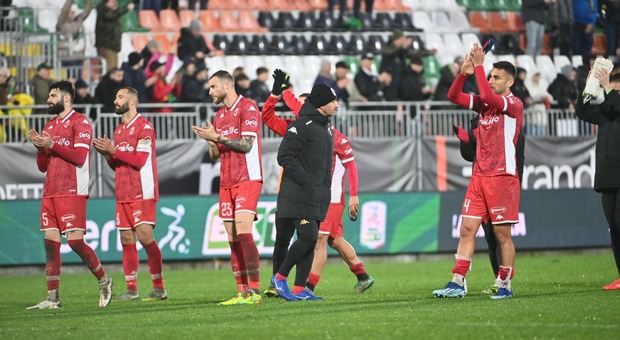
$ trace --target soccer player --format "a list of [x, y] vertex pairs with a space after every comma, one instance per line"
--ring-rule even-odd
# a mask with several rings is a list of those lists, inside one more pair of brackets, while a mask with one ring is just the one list
[[221, 159], [219, 206], [219, 215], [222, 219], [228, 234], [231, 251], [231, 264], [237, 283], [238, 293], [231, 299], [220, 303], [220, 305], [261, 304], [263, 299], [260, 294], [259, 257], [258, 250], [253, 238], [252, 231], [258, 201], [262, 187], [261, 143], [260, 134], [261, 121], [258, 109], [254, 102], [236, 93], [234, 87], [234, 80], [228, 72], [220, 70], [214, 73], [208, 80], [209, 95], [213, 98], [215, 104], [224, 104], [216, 114], [212, 125], [207, 119], [204, 127], [192, 126], [194, 133], [208, 142], [211, 146], [209, 153], [212, 159]]
[[41, 224], [40, 228], [44, 233], [44, 242], [46, 254], [46, 277], [48, 293], [47, 299], [27, 309], [55, 309], [61, 307], [59, 289], [61, 265], [60, 249], [61, 245], [61, 235], [65, 235], [72, 250], [79, 255], [83, 262], [98, 280], [100, 293], [99, 306], [106, 307], [110, 302], [112, 294], [112, 279], [108, 278], [95, 252], [83, 241], [86, 230], [86, 206], [88, 195], [90, 167], [89, 152], [92, 135], [92, 129], [89, 119], [71, 108], [75, 94], [73, 86], [69, 81], [60, 81], [49, 85], [48, 113], [57, 116], [48, 122], [41, 133], [31, 128], [29, 136], [37, 151], [37, 165], [40, 171], [46, 173], [40, 216]]
[[[335, 91], [325, 84], [317, 84], [313, 88], [309, 97], [299, 111], [299, 118], [290, 124], [278, 150], [278, 164], [283, 167], [282, 179], [278, 196], [276, 218], [281, 225], [276, 228], [291, 234], [296, 230], [298, 238], [291, 246], [276, 274], [272, 277], [271, 282], [278, 292], [279, 296], [289, 301], [302, 300], [323, 300], [305, 288], [312, 264], [320, 223], [325, 219], [329, 205], [333, 146], [333, 135], [328, 119], [337, 112], [338, 103]], [[287, 278], [294, 265], [297, 267], [293, 292], [289, 290]]]
[[[582, 120], [598, 126], [596, 149], [596, 169], [594, 181], [594, 190], [601, 193], [602, 207], [609, 226], [610, 238], [616, 266], [620, 277], [620, 167], [620, 155], [617, 151], [620, 145], [620, 74], [616, 74], [610, 77], [606, 70], [602, 69], [594, 72], [593, 76], [599, 80], [601, 86], [605, 91], [603, 104], [595, 104], [588, 101], [584, 103], [582, 99], [577, 100], [576, 115]], [[605, 290], [620, 290], [620, 278], [601, 288]]]
[[[331, 200], [326, 219], [320, 226], [318, 238], [313, 263], [306, 287], [313, 291], [320, 280], [320, 275], [327, 259], [327, 244], [337, 250], [350, 269], [357, 276], [358, 280], [353, 292], [362, 293], [374, 284], [374, 279], [367, 274], [363, 264], [359, 259], [353, 247], [343, 238], [342, 219], [345, 201], [344, 194], [344, 172], [347, 171], [350, 188], [349, 212], [352, 216], [356, 216], [359, 208], [359, 201], [357, 193], [358, 176], [352, 148], [348, 139], [339, 131], [332, 126], [334, 137], [334, 148], [332, 174]], [[262, 117], [264, 123], [273, 131], [282, 136], [286, 134], [287, 126], [294, 120], [281, 118], [275, 115], [275, 107], [281, 94], [286, 104], [296, 116], [309, 95], [305, 93], [300, 95], [298, 100], [290, 89], [281, 90], [288, 87], [286, 77], [283, 71], [276, 69], [273, 74], [274, 80], [272, 93], [263, 106]], [[283, 236], [283, 240], [277, 240], [274, 249], [273, 274], [276, 274], [281, 262], [287, 253], [292, 234], [288, 235], [285, 231], [280, 230], [279, 235]], [[265, 292], [266, 297], [278, 296], [277, 290], [271, 285]], [[276, 220], [276, 228], [279, 223]]]
[[[465, 277], [470, 267], [475, 248], [475, 234], [483, 220], [491, 220], [500, 247], [502, 260], [499, 271], [499, 276], [502, 281], [498, 290], [491, 298], [500, 299], [512, 297], [511, 280], [514, 274], [514, 263], [515, 251], [511, 236], [511, 225], [518, 222], [518, 214], [520, 191], [515, 150], [523, 119], [523, 103], [510, 92], [516, 73], [514, 65], [505, 61], [495, 62], [488, 82], [483, 65], [485, 55], [482, 48], [476, 43], [468, 55], [448, 94], [449, 99], [460, 106], [476, 111], [479, 115], [479, 127], [476, 133], [476, 161], [473, 166], [473, 172], [461, 211], [463, 217], [460, 232], [460, 238], [456, 254], [452, 280], [442, 289], [433, 291], [434, 296], [450, 298], [464, 297], [467, 291]], [[480, 94], [474, 97], [461, 91], [468, 76], [475, 74]]]
[[116, 221], [123, 249], [123, 264], [127, 291], [114, 299], [120, 301], [139, 300], [137, 280], [139, 260], [136, 244], [136, 237], [146, 250], [153, 287], [153, 291], [144, 300], [163, 300], [167, 298], [167, 293], [164, 287], [162, 271], [162, 254], [153, 235], [156, 217], [156, 203], [159, 197], [154, 129], [151, 123], [137, 111], [139, 94], [134, 88], [124, 87], [117, 91], [114, 103], [116, 113], [122, 116], [122, 121], [113, 133], [114, 145], [107, 136], [94, 139], [94, 148], [105, 157], [110, 167], [115, 171], [116, 205]]
[[[499, 277], [499, 265], [501, 261], [501, 250], [499, 246], [493, 230], [493, 226], [492, 221], [488, 220], [482, 222], [482, 227], [484, 231], [486, 240], [488, 247], [488, 253], [491, 266], [494, 273], [495, 281], [490, 287], [482, 291], [483, 294], [493, 294], [497, 292], [501, 284], [501, 280]], [[454, 126], [454, 133], [460, 141], [460, 152], [462, 157], [469, 162], [475, 162], [476, 146], [476, 141], [475, 132], [479, 127], [479, 116], [477, 115], [470, 120], [470, 127], [468, 131], [459, 126]], [[524, 160], [524, 153], [525, 139], [522, 130], [519, 135], [516, 147], [516, 160], [519, 177], [519, 182], [521, 182], [523, 172]]]

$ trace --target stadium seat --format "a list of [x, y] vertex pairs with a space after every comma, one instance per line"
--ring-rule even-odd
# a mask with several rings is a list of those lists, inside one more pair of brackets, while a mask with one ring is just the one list
[[461, 32], [475, 31], [470, 24], [468, 19], [464, 12], [460, 10], [456, 10], [448, 12], [449, 19], [453, 28], [458, 31]]
[[286, 12], [281, 12], [279, 13], [276, 26], [271, 29], [275, 31], [287, 32], [294, 31], [296, 27], [297, 23], [294, 17], [293, 16], [292, 12], [284, 11]]
[[343, 55], [347, 53], [347, 43], [345, 39], [342, 35], [331, 35], [328, 45], [329, 45], [329, 50], [333, 53], [337, 55]]
[[507, 27], [510, 32], [525, 32], [525, 26], [522, 20], [521, 15], [519, 12], [505, 12], [506, 14], [506, 21]]
[[160, 23], [162, 31], [175, 32], [179, 32], [182, 26], [181, 25], [180, 20], [177, 14], [174, 10], [168, 9], [162, 9], [159, 14]]
[[235, 55], [244, 55], [249, 54], [250, 48], [251, 50], [250, 42], [245, 34], [237, 34], [232, 37], [228, 51], [228, 54]]
[[553, 55], [553, 60], [555, 67], [555, 69], [557, 73], [561, 73], [562, 68], [567, 65], [573, 66], [572, 62], [571, 61], [567, 56], [561, 55], [555, 55], [554, 57]]
[[330, 13], [326, 11], [321, 11], [317, 20], [317, 30], [322, 31], [332, 32], [338, 30], [339, 30], [338, 24], [338, 20]]
[[467, 52], [472, 48], [474, 44], [480, 44], [480, 40], [477, 34], [473, 33], [462, 33], [461, 38], [464, 50], [463, 51], [463, 55]]
[[240, 56], [236, 56], [228, 55], [224, 57], [224, 60], [226, 64], [226, 69], [230, 71], [228, 72], [233, 72], [235, 68], [239, 67], [243, 67], [246, 73], [249, 70], [245, 69], [245, 67], [244, 58]]
[[[461, 38], [458, 34], [454, 33], [445, 33], [443, 37], [445, 49], [445, 54], [449, 55], [452, 58], [458, 55], [464, 55], [466, 52], [466, 48], [463, 43]], [[426, 39], [428, 45], [428, 38], [427, 40]]]
[[[361, 12], [360, 14], [359, 12], [359, 21], [361, 21], [361, 27], [350, 28], [352, 29], [350, 30], [361, 30], [363, 31], [378, 30], [375, 25], [375, 23], [372, 17], [372, 16], [365, 12]], [[350, 26], [355, 24], [355, 23], [351, 21], [349, 21]]]
[[437, 50], [437, 54], [442, 54], [446, 53], [446, 48], [441, 34], [436, 32], [427, 32], [424, 34], [425, 38], [425, 45], [427, 49], [432, 50], [430, 49], [435, 49]]
[[322, 12], [326, 11], [327, 7], [327, 1], [323, 0], [308, 0], [307, 2], [309, 7], [313, 10], [317, 10]]
[[436, 31], [453, 32], [457, 31], [456, 27], [454, 26], [449, 17], [447, 12], [441, 11], [436, 11], [432, 13], [432, 21]]
[[222, 30], [219, 19], [215, 14], [214, 11], [208, 10], [201, 10], [199, 16], [200, 20], [202, 24], [202, 30], [206, 32], [218, 32]]
[[139, 33], [133, 33], [131, 36], [131, 42], [134, 50], [137, 51], [142, 51], [150, 40], [149, 36], [147, 34]]
[[223, 10], [219, 12], [219, 19], [220, 27], [221, 31], [234, 32], [240, 31], [239, 26], [239, 20], [235, 15], [235, 11], [229, 10]]
[[369, 52], [370, 52], [374, 54], [380, 54], [383, 48], [386, 44], [385, 40], [383, 39], [381, 35], [375, 34], [373, 34], [368, 36], [368, 41], [366, 45], [368, 53]]
[[607, 47], [606, 38], [605, 34], [600, 33], [597, 33], [593, 34], [593, 44], [591, 52], [594, 55], [607, 55]]
[[317, 20], [314, 12], [309, 11], [307, 12], [299, 12], [299, 16], [296, 23], [295, 28], [296, 30], [304, 32], [308, 31], [312, 31], [316, 29], [316, 24]]
[[[212, 42], [213, 46], [217, 49], [224, 51], [227, 54], [230, 47], [230, 42], [226, 35], [220, 34], [215, 34], [213, 37]], [[204, 33], [203, 36], [207, 36]]]
[[422, 29], [424, 31], [432, 31], [436, 29], [428, 13], [427, 12], [415, 11], [417, 12], [413, 12], [413, 24], [414, 24], [416, 28]]
[[48, 31], [38, 26], [36, 18], [33, 9], [28, 7], [22, 8], [17, 8], [17, 15], [21, 22], [24, 31], [30, 33], [42, 33]]
[[406, 12], [397, 12], [394, 16], [393, 25], [394, 23], [394, 28], [400, 29], [404, 31], [421, 31], [421, 29], [417, 28], [414, 24], [412, 18], [410, 14]]
[[520, 55], [516, 56], [515, 61], [516, 65], [515, 66], [523, 68], [530, 74], [537, 70], [538, 70], [538, 68], [535, 62], [534, 58], [531, 57], [533, 56], [527, 55]]
[[208, 2], [208, 5], [207, 10], [211, 11], [218, 10], [224, 10], [229, 8], [226, 8], [226, 4], [227, 0], [212, 0]]
[[221, 56], [213, 56], [215, 57], [211, 57], [206, 60], [207, 67], [209, 68], [209, 74], [212, 74], [219, 70], [226, 70], [226, 66], [225, 59], [227, 57]]
[[313, 35], [310, 44], [303, 35], [294, 35], [291, 37], [290, 44], [291, 49], [288, 54], [295, 55], [305, 55], [306, 53], [315, 54], [326, 54], [327, 44], [324, 40], [322, 41], [316, 39], [316, 35]]
[[261, 34], [255, 34], [257, 35], [253, 35], [250, 44], [250, 48], [249, 53], [253, 55], [263, 55], [268, 53], [269, 51], [269, 42], [266, 36]]
[[[242, 59], [244, 59], [244, 64], [250, 78], [253, 78], [256, 74], [256, 72], [257, 68], [262, 67], [266, 67], [264, 58], [261, 56], [246, 56]], [[268, 70], [272, 71], [272, 68]]]
[[540, 71], [543, 78], [549, 83], [550, 83], [555, 79], [558, 72], [556, 70], [555, 65], [551, 59], [548, 55], [538, 55], [535, 59], [538, 70]]
[[45, 29], [50, 32], [56, 32], [56, 24], [58, 20], [59, 13], [55, 10], [51, 9], [42, 9], [38, 11], [37, 18], [38, 24], [41, 28]]
[[509, 30], [506, 20], [503, 15], [503, 12], [489, 12], [488, 11], [487, 16], [489, 23], [488, 31], [499, 32], [508, 32]]
[[488, 32], [490, 31], [489, 22], [484, 12], [478, 11], [470, 11], [468, 16], [469, 18], [469, 22], [471, 26], [476, 28], [482, 32]]
[[374, 5], [374, 9], [377, 11], [411, 11], [411, 8], [408, 7], [403, 5], [401, 0], [375, 0]]
[[249, 10], [238, 10], [238, 30], [243, 32], [252, 33], [264, 33], [268, 31], [268, 29], [263, 27], [259, 24], [253, 11]]
[[384, 12], [378, 12], [375, 17], [374, 20], [373, 24], [374, 30], [379, 31], [393, 31], [396, 25], [395, 25], [394, 21], [389, 14], [390, 13]]
[[360, 70], [360, 57], [358, 56], [345, 56], [344, 58], [344, 62], [348, 65], [350, 70], [349, 72], [354, 75]]
[[289, 43], [284, 36], [280, 35], [272, 35], [272, 38], [270, 44], [270, 50], [272, 54], [286, 54], [290, 49], [290, 45]]
[[432, 86], [436, 85], [440, 77], [440, 72], [441, 66], [437, 58], [431, 55], [432, 56], [427, 56], [423, 58], [424, 72], [424, 77], [426, 81], [427, 85]]
[[103, 73], [103, 69], [105, 68], [104, 63], [100, 58], [96, 57], [91, 57], [84, 60], [82, 72], [82, 79], [86, 81], [89, 85], [90, 84], [98, 82]]
[[164, 54], [165, 54], [173, 52], [173, 48], [172, 43], [167, 34], [163, 33], [156, 33], [155, 35], [154, 33], [152, 39], [158, 42], [159, 49], [163, 55]]
[[583, 65], [583, 59], [581, 55], [573, 55], [571, 59], [572, 65], [577, 68], [578, 67]]
[[358, 33], [352, 33], [349, 42], [347, 46], [347, 50], [349, 54], [358, 55], [365, 51], [365, 47], [366, 45], [364, 39], [362, 35]]
[[[157, 32], [163, 31], [158, 17], [154, 10], [141, 10], [138, 14], [139, 21], [139, 25], [152, 31]], [[126, 14], [129, 14], [134, 11], [131, 11]]]
[[181, 27], [189, 27], [190, 24], [192, 20], [197, 20], [199, 19], [196, 14], [197, 13], [193, 10], [185, 10], [181, 9], [180, 11], [179, 9], [179, 20]]
[[260, 11], [258, 15], [258, 22], [261, 27], [264, 27], [271, 31], [277, 26], [277, 20], [273, 13], [269, 11]]

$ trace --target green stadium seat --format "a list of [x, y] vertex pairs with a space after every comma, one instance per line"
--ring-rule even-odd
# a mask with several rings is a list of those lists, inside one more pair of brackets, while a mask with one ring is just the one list
[[424, 75], [427, 84], [436, 85], [440, 77], [440, 70], [441, 66], [438, 60], [434, 55], [423, 57]]
[[42, 28], [38, 26], [34, 12], [33, 8], [25, 7], [23, 8], [18, 8], [17, 11], [18, 17], [21, 21], [23, 28], [25, 32], [34, 33], [43, 33], [48, 32], [47, 30]]
[[121, 17], [121, 23], [123, 32], [149, 32], [150, 30], [141, 26], [138, 19], [137, 12], [134, 10], [128, 12]]
[[360, 57], [356, 55], [350, 55], [344, 57], [344, 62], [348, 65], [350, 69], [350, 73], [354, 75], [360, 70]]

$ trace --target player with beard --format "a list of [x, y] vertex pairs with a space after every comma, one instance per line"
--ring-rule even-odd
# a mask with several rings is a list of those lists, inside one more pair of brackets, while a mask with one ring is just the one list
[[[520, 195], [520, 186], [517, 165], [516, 147], [523, 122], [523, 102], [511, 92], [511, 87], [514, 83], [516, 72], [514, 65], [509, 62], [501, 61], [494, 63], [488, 80], [483, 66], [485, 55], [483, 48], [476, 43], [468, 55], [448, 93], [448, 99], [460, 106], [478, 112], [479, 116], [479, 128], [474, 132], [476, 140], [476, 155], [471, 178], [461, 210], [462, 220], [460, 231], [460, 238], [456, 254], [452, 280], [442, 289], [433, 291], [434, 297], [445, 298], [455, 298], [464, 297], [467, 292], [465, 277], [470, 268], [475, 248], [475, 235], [482, 222], [490, 220], [501, 251], [501, 264], [499, 269], [500, 287], [492, 299], [512, 298], [511, 280], [514, 274], [515, 247], [511, 237], [512, 224], [517, 224]], [[475, 75], [480, 95], [473, 96], [463, 92], [463, 85], [469, 75]]]
[[237, 284], [238, 293], [232, 298], [219, 304], [221, 305], [262, 304], [262, 298], [260, 294], [259, 255], [252, 233], [253, 222], [256, 218], [256, 209], [262, 187], [261, 140], [261, 120], [258, 108], [253, 101], [235, 93], [233, 77], [227, 72], [221, 70], [214, 73], [208, 80], [209, 95], [213, 98], [215, 104], [224, 104], [215, 115], [212, 125], [207, 119], [205, 127], [192, 126], [194, 133], [208, 142], [211, 147], [209, 153], [214, 160], [219, 158], [221, 162], [219, 204], [219, 216], [224, 222], [231, 250], [231, 264]]
[[47, 123], [41, 133], [31, 128], [29, 136], [37, 151], [37, 168], [46, 174], [41, 205], [40, 219], [41, 223], [40, 230], [44, 232], [44, 242], [46, 254], [46, 277], [48, 292], [47, 299], [27, 309], [55, 309], [61, 307], [59, 290], [61, 263], [60, 251], [61, 243], [61, 235], [65, 235], [71, 248], [98, 280], [100, 293], [99, 306], [106, 307], [110, 302], [112, 294], [112, 279], [108, 278], [95, 252], [83, 241], [86, 230], [86, 206], [88, 195], [90, 159], [89, 154], [92, 136], [92, 128], [89, 120], [72, 108], [73, 100], [75, 95], [73, 85], [67, 81], [60, 81], [49, 85], [48, 113], [56, 116]]
[[137, 111], [139, 94], [134, 88], [124, 87], [117, 91], [114, 103], [116, 114], [122, 115], [122, 121], [116, 129], [113, 136], [114, 144], [105, 136], [94, 140], [94, 148], [105, 157], [110, 167], [115, 170], [116, 204], [116, 223], [119, 230], [123, 252], [123, 264], [127, 290], [115, 299], [121, 301], [138, 300], [137, 271], [140, 264], [136, 245], [137, 238], [146, 251], [153, 287], [153, 291], [143, 300], [163, 300], [167, 298], [167, 293], [164, 287], [162, 271], [162, 254], [153, 235], [156, 216], [156, 203], [159, 198], [155, 137], [154, 129], [151, 123]]

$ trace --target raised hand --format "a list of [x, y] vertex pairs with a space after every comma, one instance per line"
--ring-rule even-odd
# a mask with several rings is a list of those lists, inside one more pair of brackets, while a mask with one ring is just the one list
[[271, 93], [276, 96], [277, 96], [281, 95], [284, 90], [289, 87], [289, 82], [288, 84], [289, 77], [285, 72], [279, 69], [275, 69], [272, 75], [274, 79], [274, 81]]

